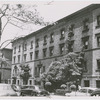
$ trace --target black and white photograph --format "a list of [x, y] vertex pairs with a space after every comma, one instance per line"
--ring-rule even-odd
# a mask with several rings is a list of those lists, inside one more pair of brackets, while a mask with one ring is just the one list
[[47, 99], [58, 100], [62, 100], [70, 98], [74, 98], [74, 99], [78, 97], [82, 98], [86, 97], [95, 98], [100, 98], [100, 0], [95, 1], [83, 0], [62, 0], [64, 1], [58, 0], [36, 0], [38, 1], [32, 0], [22, 0], [18, 1], [10, 0], [6, 1], [0, 0], [0, 98], [5, 97], [9, 98], [15, 97], [20, 99], [24, 99], [27, 97], [31, 99], [41, 99], [45, 100]]

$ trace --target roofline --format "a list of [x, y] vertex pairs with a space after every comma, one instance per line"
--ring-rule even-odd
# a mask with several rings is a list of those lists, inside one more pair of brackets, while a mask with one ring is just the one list
[[[100, 7], [100, 4], [92, 4], [90, 5], [89, 5], [71, 14], [55, 22], [56, 23], [57, 22], [58, 23], [64, 21], [62, 20], [67, 20], [71, 18], [71, 17], [75, 17], [77, 15], [81, 13], [87, 12], [89, 9], [90, 11], [96, 9]], [[36, 34], [44, 31], [45, 30], [47, 30], [53, 26], [55, 25], [53, 24], [51, 25], [49, 25], [36, 31], [29, 34], [24, 37], [20, 37], [22, 38], [26, 38], [30, 36], [32, 36]], [[21, 39], [19, 38], [17, 39], [16, 40]], [[14, 41], [15, 41], [15, 40], [14, 40]]]
[[1, 50], [11, 50], [12, 52], [12, 49], [8, 48], [1, 48]]

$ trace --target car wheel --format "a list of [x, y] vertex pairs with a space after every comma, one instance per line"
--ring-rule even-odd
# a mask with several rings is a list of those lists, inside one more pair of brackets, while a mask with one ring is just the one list
[[24, 93], [21, 93], [21, 96], [24, 96]]
[[37, 96], [37, 94], [32, 92], [31, 95], [32, 96]]

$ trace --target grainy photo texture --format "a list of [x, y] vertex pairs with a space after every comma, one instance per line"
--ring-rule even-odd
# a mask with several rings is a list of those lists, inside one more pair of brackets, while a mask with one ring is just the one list
[[16, 3], [5, 2], [0, 4], [0, 96], [8, 97], [30, 97], [46, 99], [49, 98], [55, 99], [59, 97], [63, 99], [70, 97], [87, 97], [100, 96], [100, 3], [95, 3], [87, 2], [87, 3], [76, 1], [78, 2], [58, 1], [53, 0], [51, 1], [45, 1], [39, 2], [41, 1], [35, 2], [35, 1], [27, 3], [20, 2]]

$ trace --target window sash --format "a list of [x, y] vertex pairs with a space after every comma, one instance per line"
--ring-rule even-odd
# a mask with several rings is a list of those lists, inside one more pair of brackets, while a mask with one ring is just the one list
[[43, 57], [46, 57], [46, 53], [47, 49], [43, 49]]
[[100, 69], [100, 59], [98, 60], [97, 61], [97, 69]]
[[100, 37], [97, 37], [97, 44], [100, 48]]
[[18, 64], [20, 61], [20, 55], [18, 55]]
[[31, 50], [33, 47], [33, 41], [31, 41]]
[[97, 25], [100, 25], [100, 15], [98, 16], [97, 17]]
[[32, 60], [33, 56], [33, 52], [31, 52], [30, 55], [30, 60]]
[[38, 59], [39, 53], [39, 51], [35, 51], [35, 58]]
[[50, 47], [50, 56], [52, 56], [54, 52], [54, 48], [52, 47]]

